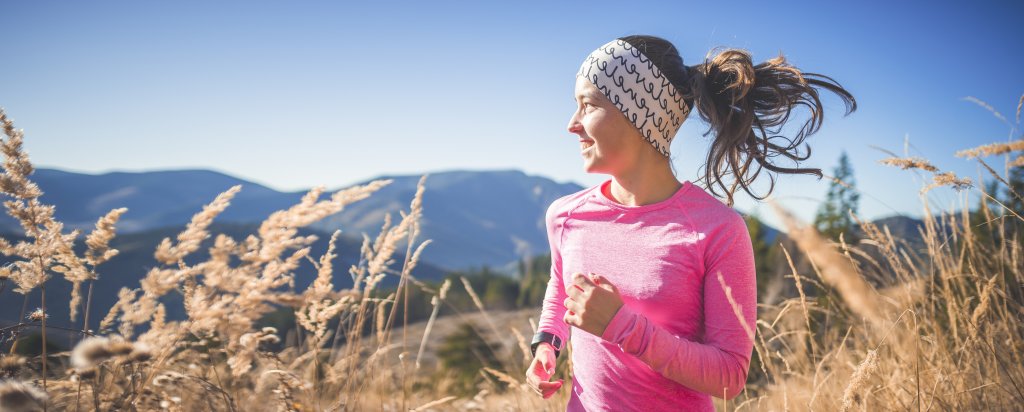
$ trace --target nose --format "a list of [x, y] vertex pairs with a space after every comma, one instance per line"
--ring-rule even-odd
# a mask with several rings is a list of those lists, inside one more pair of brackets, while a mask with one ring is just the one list
[[579, 134], [582, 130], [582, 125], [578, 119], [578, 112], [573, 114], [573, 115], [570, 119], [567, 129], [570, 133]]

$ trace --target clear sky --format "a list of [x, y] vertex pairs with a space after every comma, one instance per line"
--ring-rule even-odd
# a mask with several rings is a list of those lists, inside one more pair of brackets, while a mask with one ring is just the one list
[[[824, 94], [825, 123], [809, 140], [813, 156], [799, 165], [831, 171], [843, 149], [850, 155], [861, 195], [860, 214], [873, 219], [898, 213], [919, 217], [923, 206], [917, 194], [924, 176], [878, 164], [887, 155], [871, 146], [930, 159], [937, 167], [978, 180], [979, 165], [953, 155], [957, 150], [1010, 139], [1010, 126], [965, 97], [972, 96], [987, 102], [1011, 121], [1024, 88], [1023, 2], [859, 2], [579, 2], [559, 1], [525, 2], [376, 1], [372, 2], [140, 1], [66, 2], [30, 1], [4, 3], [0, 28], [5, 57], [0, 69], [0, 104], [26, 133], [26, 148], [36, 166], [90, 173], [198, 168], [213, 169], [288, 192], [321, 184], [333, 189], [383, 174], [418, 174], [447, 170], [520, 169], [528, 173], [590, 186], [609, 176], [584, 173], [577, 138], [565, 129], [575, 105], [572, 94], [575, 71], [588, 52], [613, 38], [631, 34], [654, 34], [675, 42], [688, 66], [699, 62], [715, 46], [747, 49], [757, 63], [782, 53], [796, 68], [830, 76], [854, 94], [860, 109], [844, 118], [840, 99]], [[677, 135], [672, 148], [678, 178], [696, 180], [712, 135], [701, 136], [708, 126], [693, 114]], [[803, 175], [780, 178], [773, 196], [808, 220], [827, 190], [827, 181]], [[933, 208], [947, 209], [962, 199], [950, 190], [935, 190], [930, 196]], [[775, 221], [769, 209], [741, 195], [736, 208]], [[807, 116], [800, 112], [790, 121], [795, 129]]]

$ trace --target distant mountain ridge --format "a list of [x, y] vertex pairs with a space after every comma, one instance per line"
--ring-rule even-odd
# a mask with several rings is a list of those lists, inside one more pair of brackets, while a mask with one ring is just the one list
[[[210, 228], [212, 233], [226, 233], [239, 240], [256, 231], [260, 223], [273, 212], [296, 204], [307, 191], [281, 192], [217, 172], [202, 170], [168, 171], [90, 175], [39, 168], [31, 177], [44, 192], [42, 201], [56, 206], [56, 218], [66, 224], [66, 230], [78, 228], [89, 234], [98, 218], [117, 207], [129, 207], [117, 225], [117, 234], [111, 245], [122, 253], [100, 267], [91, 319], [103, 316], [94, 310], [108, 310], [121, 287], [136, 287], [149, 268], [156, 265], [152, 254], [161, 239], [175, 236], [191, 218], [220, 193], [237, 184], [244, 186]], [[556, 198], [585, 189], [578, 184], [557, 182], [515, 170], [451, 171], [427, 174], [419, 241], [431, 239], [413, 275], [422, 280], [440, 280], [446, 272], [486, 265], [499, 272], [514, 274], [515, 264], [524, 257], [549, 254], [544, 218], [545, 210]], [[341, 229], [336, 260], [335, 288], [347, 288], [353, 285], [346, 268], [358, 262], [363, 233], [372, 238], [379, 234], [385, 215], [390, 213], [394, 223], [400, 219], [399, 210], [408, 211], [421, 175], [382, 176], [356, 183], [360, 185], [380, 178], [393, 181], [367, 198], [349, 205], [341, 212], [300, 230], [300, 235], [316, 234], [319, 238], [312, 250], [313, 257], [323, 254], [332, 231]], [[873, 221], [881, 227], [886, 224], [894, 237], [908, 239], [912, 245], [919, 242], [918, 228], [923, 221], [899, 215]], [[1, 320], [12, 321], [22, 309], [23, 299], [8, 286], [0, 295]], [[5, 213], [0, 215], [0, 236], [12, 243], [23, 239], [21, 226]], [[316, 274], [312, 266], [305, 261], [296, 272], [296, 289], [304, 289]], [[56, 296], [69, 296], [71, 285], [59, 277], [48, 282], [48, 292]], [[47, 301], [53, 317], [67, 316], [66, 300]], [[767, 242], [776, 244], [785, 234], [762, 223]], [[398, 268], [404, 260], [404, 241], [394, 258]], [[206, 257], [207, 243], [188, 262]], [[390, 275], [381, 284], [387, 288], [398, 281]], [[30, 310], [38, 305], [36, 294], [26, 305]], [[75, 243], [80, 253], [84, 246], [84, 234]], [[173, 318], [180, 318], [184, 313], [167, 313]], [[339, 189], [324, 191], [323, 199]], [[0, 255], [0, 265], [9, 260]]]
[[[530, 176], [518, 170], [499, 170], [495, 171], [457, 171], [428, 174], [423, 199], [422, 239], [434, 239], [424, 254], [426, 259], [445, 267], [460, 268], [483, 265], [506, 269], [522, 257], [549, 253], [544, 217], [547, 207], [557, 198], [584, 189], [579, 185], [572, 183], [558, 183], [544, 177]], [[351, 205], [341, 212], [312, 225], [316, 229], [328, 232], [340, 227], [351, 233], [366, 232], [372, 236], [379, 232], [385, 214], [391, 213], [393, 219], [399, 217], [398, 210], [408, 209], [408, 204], [414, 196], [420, 176], [382, 176], [374, 179], [393, 179], [392, 183], [381, 189], [369, 198]], [[366, 184], [368, 180], [356, 184]]]
[[[556, 198], [585, 189], [577, 183], [559, 183], [545, 177], [528, 175], [518, 170], [465, 171], [453, 170], [427, 173], [423, 203], [424, 211], [418, 241], [432, 239], [422, 258], [440, 268], [456, 270], [487, 265], [501, 272], [511, 273], [517, 261], [523, 257], [549, 253], [543, 218], [547, 207]], [[99, 217], [116, 208], [129, 208], [117, 224], [118, 235], [182, 226], [220, 193], [235, 185], [243, 185], [228, 207], [215, 221], [219, 223], [248, 224], [261, 222], [272, 213], [295, 205], [308, 191], [282, 192], [226, 174], [209, 170], [183, 170], [86, 174], [39, 167], [31, 177], [44, 192], [41, 201], [56, 206], [56, 218], [65, 223], [66, 230], [81, 229], [88, 234]], [[384, 175], [354, 183], [358, 186], [379, 179], [391, 179], [392, 183], [337, 213], [311, 225], [308, 229], [328, 234], [340, 229], [344, 238], [360, 239], [363, 233], [373, 237], [379, 233], [386, 214], [391, 214], [393, 222], [399, 220], [399, 210], [408, 211], [421, 175]], [[892, 215], [875, 221], [888, 224], [895, 236], [917, 237], [918, 219]], [[0, 233], [23, 234], [19, 223], [5, 213], [0, 213]], [[780, 230], [764, 225], [768, 241], [773, 242]], [[325, 199], [342, 187], [324, 191], [321, 198]]]
[[[486, 265], [507, 271], [521, 256], [548, 253], [543, 217], [547, 206], [558, 197], [581, 190], [582, 186], [572, 183], [558, 183], [544, 177], [530, 176], [518, 170], [468, 171], [455, 170], [431, 173], [427, 177], [423, 202], [424, 212], [419, 240], [433, 239], [424, 252], [423, 259], [449, 269], [461, 269]], [[56, 218], [64, 223], [66, 230], [79, 229], [86, 233], [92, 230], [98, 218], [115, 208], [129, 208], [116, 225], [119, 234], [129, 234], [162, 228], [182, 226], [220, 193], [235, 185], [242, 185], [242, 190], [233, 198], [229, 207], [216, 218], [216, 222], [243, 224], [261, 222], [274, 212], [297, 204], [308, 191], [282, 192], [218, 172], [206, 170], [135, 172], [114, 172], [94, 175], [40, 168], [30, 177], [43, 191], [42, 202], [56, 206]], [[381, 176], [356, 183], [360, 185], [379, 179], [390, 179], [394, 181], [367, 198], [349, 205], [342, 211], [310, 226], [309, 229], [327, 233], [340, 229], [344, 236], [360, 239], [363, 232], [372, 237], [379, 233], [386, 214], [391, 214], [393, 223], [400, 219], [399, 210], [408, 211], [421, 175]], [[23, 234], [19, 223], [4, 212], [0, 217], [0, 233]], [[321, 199], [326, 199], [340, 187], [323, 192]]]
[[[113, 172], [94, 175], [39, 168], [30, 177], [44, 192], [41, 201], [56, 206], [56, 218], [64, 223], [67, 229], [91, 230], [98, 218], [115, 208], [125, 207], [129, 209], [118, 222], [117, 229], [119, 233], [132, 233], [163, 227], [183, 225], [206, 204], [210, 202], [220, 193], [237, 184], [242, 184], [243, 188], [234, 198], [231, 206], [218, 217], [218, 221], [250, 222], [261, 221], [274, 211], [297, 203], [304, 192], [285, 193], [221, 173], [207, 170], [187, 170], [136, 172]], [[20, 233], [21, 229], [16, 220], [6, 214], [0, 214], [0, 226], [10, 233]]]

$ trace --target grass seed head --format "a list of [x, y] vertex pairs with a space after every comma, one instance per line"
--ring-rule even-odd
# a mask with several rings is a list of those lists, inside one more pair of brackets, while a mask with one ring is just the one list
[[48, 398], [47, 394], [40, 389], [29, 383], [21, 381], [11, 380], [2, 380], [0, 383], [0, 411], [9, 412], [31, 412], [43, 410], [45, 404]]
[[111, 350], [111, 343], [109, 337], [93, 336], [85, 339], [78, 343], [72, 351], [70, 361], [72, 366], [78, 369], [83, 369], [93, 367], [112, 357], [114, 354]]

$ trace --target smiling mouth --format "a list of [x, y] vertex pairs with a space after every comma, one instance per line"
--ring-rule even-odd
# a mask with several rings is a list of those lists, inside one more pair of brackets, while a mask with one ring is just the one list
[[590, 148], [594, 146], [594, 141], [581, 141], [581, 151], [585, 151]]

